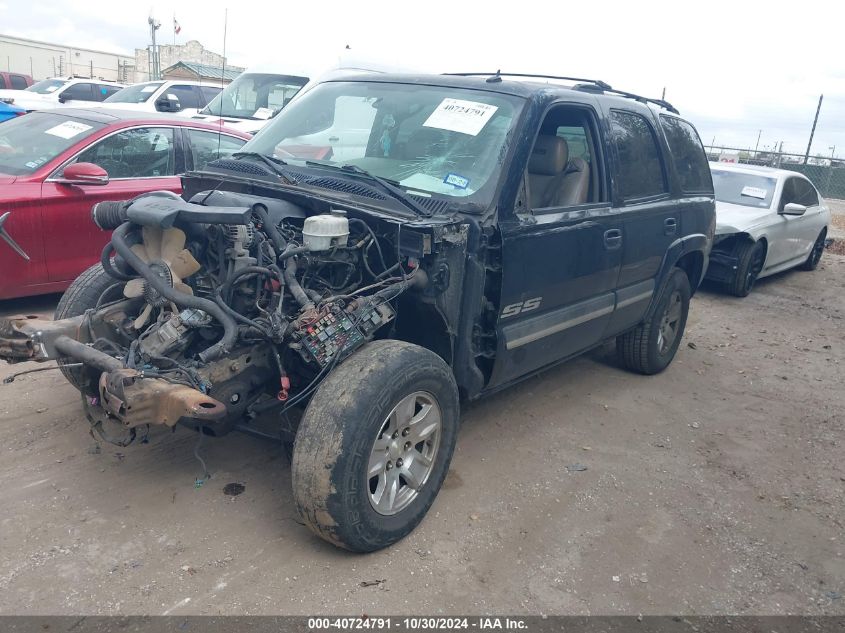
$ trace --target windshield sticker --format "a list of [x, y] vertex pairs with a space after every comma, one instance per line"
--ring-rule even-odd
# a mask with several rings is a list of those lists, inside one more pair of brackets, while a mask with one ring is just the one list
[[425, 121], [424, 126], [447, 130], [475, 136], [481, 131], [499, 107], [482, 103], [450, 98], [445, 98]]
[[743, 196], [753, 197], [762, 200], [766, 198], [767, 194], [767, 190], [761, 188], [749, 186], [744, 186], [740, 194]]
[[155, 92], [159, 86], [157, 85], [149, 85], [141, 88], [141, 93], [148, 93]]
[[92, 126], [74, 121], [67, 121], [45, 131], [44, 133], [66, 139], [70, 139], [88, 130], [92, 129]]
[[273, 110], [269, 108], [264, 107], [260, 107], [254, 112], [253, 116], [257, 119], [265, 120], [270, 118], [273, 114]]
[[457, 188], [462, 189], [466, 189], [469, 184], [469, 179], [454, 173], [448, 173], [443, 182], [452, 185]]

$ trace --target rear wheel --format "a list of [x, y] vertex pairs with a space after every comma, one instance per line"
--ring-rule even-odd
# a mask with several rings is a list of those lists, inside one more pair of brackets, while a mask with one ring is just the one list
[[685, 272], [678, 268], [674, 268], [665, 281], [659, 295], [658, 302], [651, 317], [635, 329], [616, 338], [617, 354], [623, 366], [632, 371], [647, 375], [659, 373], [671, 363], [681, 341], [688, 315], [691, 292], [689, 280]]
[[765, 263], [766, 251], [766, 244], [761, 241], [756, 242], [744, 242], [739, 248], [738, 258], [739, 262], [734, 279], [726, 285], [728, 292], [738, 297], [744, 297], [750, 294]]
[[441, 358], [425, 348], [399, 341], [376, 341], [365, 346], [327, 376], [308, 405], [297, 432], [292, 461], [292, 483], [297, 507], [307, 525], [322, 538], [336, 545], [357, 552], [374, 551], [391, 545], [411, 532], [427, 513], [445, 478], [457, 437], [459, 414], [458, 393], [451, 370]]
[[819, 234], [807, 259], [800, 267], [802, 270], [811, 271], [816, 270], [824, 251], [827, 232], [827, 228], [824, 228]]
[[[98, 305], [121, 297], [124, 283], [116, 280], [107, 274], [99, 262], [86, 270], [70, 285], [61, 298], [54, 313], [54, 320], [59, 320], [84, 314], [86, 310], [94, 308]], [[82, 390], [84, 381], [80, 368], [67, 368], [68, 360], [59, 358], [58, 363], [60, 370], [66, 379], [76, 388]]]

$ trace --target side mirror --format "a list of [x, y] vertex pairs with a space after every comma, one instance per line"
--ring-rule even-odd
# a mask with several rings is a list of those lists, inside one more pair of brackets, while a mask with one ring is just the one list
[[60, 94], [59, 96], [58, 94], [58, 102], [60, 103], [64, 103], [69, 100], [69, 99], [64, 96]]
[[179, 112], [182, 108], [178, 98], [176, 95], [169, 93], [157, 100], [155, 104], [156, 109], [160, 112]]
[[80, 162], [69, 165], [64, 169], [61, 177], [57, 179], [57, 183], [69, 185], [106, 185], [109, 181], [109, 175], [103, 168], [95, 164], [91, 163]]
[[779, 213], [783, 215], [800, 216], [806, 212], [807, 206], [796, 203], [787, 203], [784, 207]]

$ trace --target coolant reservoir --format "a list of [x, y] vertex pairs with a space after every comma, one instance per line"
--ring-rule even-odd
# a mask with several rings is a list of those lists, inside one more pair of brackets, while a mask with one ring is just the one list
[[325, 251], [337, 246], [345, 246], [348, 240], [349, 232], [349, 223], [344, 210], [332, 210], [330, 214], [312, 216], [305, 219], [303, 229], [303, 244], [311, 251]]

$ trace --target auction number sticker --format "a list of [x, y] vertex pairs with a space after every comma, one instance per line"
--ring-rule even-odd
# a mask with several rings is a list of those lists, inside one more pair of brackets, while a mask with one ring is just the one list
[[752, 197], [760, 199], [765, 199], [767, 194], [767, 190], [761, 188], [749, 186], [744, 186], [741, 192], [742, 196]]
[[422, 126], [452, 131], [475, 136], [482, 130], [498, 109], [498, 107], [483, 103], [451, 98], [445, 98], [432, 113]]
[[45, 131], [45, 133], [58, 137], [66, 139], [70, 139], [93, 128], [92, 126], [74, 121], [66, 121]]
[[268, 119], [273, 115], [273, 110], [269, 108], [264, 107], [260, 107], [254, 112], [253, 117], [257, 119], [264, 120]]

